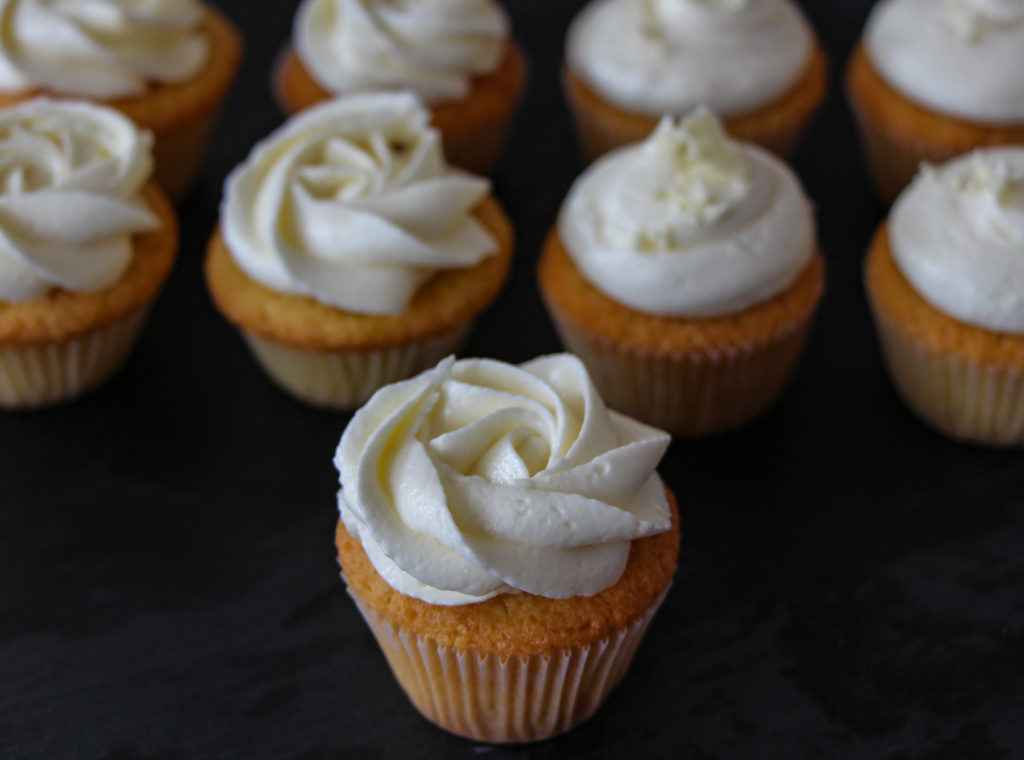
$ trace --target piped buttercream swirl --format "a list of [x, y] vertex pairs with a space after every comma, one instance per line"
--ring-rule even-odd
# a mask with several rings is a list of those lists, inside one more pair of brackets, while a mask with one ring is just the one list
[[404, 89], [413, 91], [427, 102], [460, 99], [468, 93], [471, 77], [493, 71], [500, 61], [509, 32], [508, 22], [503, 10], [494, 0], [304, 0], [296, 16], [293, 39], [296, 52], [315, 79], [327, 90], [338, 94], [383, 89]]
[[110, 99], [141, 95], [154, 83], [177, 83], [193, 77], [206, 63], [209, 53], [209, 41], [201, 29], [202, 5], [196, 0], [0, 0], [0, 90], [17, 92], [38, 89], [58, 94]]
[[54, 287], [76, 292], [94, 292], [114, 284], [128, 267], [133, 252], [131, 235], [157, 227], [158, 219], [146, 207], [138, 192], [152, 174], [152, 136], [112, 109], [84, 103], [37, 99], [0, 111], [0, 301], [21, 301], [35, 299]]
[[403, 311], [420, 285], [440, 270], [473, 266], [496, 251], [496, 242], [471, 212], [489, 192], [489, 181], [447, 167], [438, 132], [429, 126], [429, 112], [409, 93], [359, 94], [304, 110], [254, 148], [247, 159], [228, 176], [221, 212], [224, 237], [235, 261], [250, 277], [273, 290], [310, 297], [324, 304], [359, 313], [390, 314]]
[[783, 94], [804, 72], [812, 50], [813, 34], [799, 10], [788, 0], [594, 0], [580, 12], [570, 27], [566, 51], [569, 67], [607, 100], [628, 110], [651, 115], [684, 114], [703, 104], [726, 116], [751, 110]]
[[891, 214], [889, 233], [893, 258], [912, 286], [936, 308], [959, 321], [996, 331], [1024, 335], [1024, 147], [983, 149], [936, 167], [925, 166], [913, 183], [898, 199]]
[[518, 366], [487, 359], [446, 360], [418, 377], [380, 389], [355, 415], [341, 438], [335, 459], [340, 475], [339, 510], [347, 529], [359, 539], [379, 574], [397, 591], [434, 604], [451, 605], [478, 602], [502, 593], [521, 591], [553, 598], [595, 594], [615, 583], [624, 571], [632, 539], [668, 530], [671, 518], [663, 483], [654, 471], [669, 442], [669, 435], [606, 409], [581, 362], [569, 354], [542, 357]]
[[639, 311], [668, 316], [700, 317], [732, 313], [775, 295], [794, 281], [814, 252], [814, 227], [810, 206], [795, 176], [782, 162], [756, 147], [727, 140], [713, 114], [702, 110], [679, 122], [666, 117], [645, 142], [618, 149], [597, 161], [574, 183], [560, 213], [558, 231], [569, 254], [584, 277], [611, 298]]

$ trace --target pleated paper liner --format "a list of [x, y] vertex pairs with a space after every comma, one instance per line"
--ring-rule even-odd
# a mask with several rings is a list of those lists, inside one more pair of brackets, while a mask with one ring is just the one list
[[645, 631], [664, 597], [664, 593], [641, 617], [619, 632], [588, 644], [543, 654], [503, 657], [497, 654], [466, 648], [445, 647], [375, 613], [350, 591], [360, 611], [372, 631], [395, 676], [414, 706], [425, 718], [449, 732], [477, 741], [500, 743], [541, 741], [565, 732], [582, 723], [595, 712], [626, 673]]
[[[783, 158], [791, 155], [813, 115], [823, 100], [826, 92], [828, 66], [824, 51], [816, 44], [807, 69], [794, 86], [778, 98], [749, 112], [722, 117], [724, 129], [734, 138], [755, 143]], [[564, 88], [584, 157], [589, 162], [617, 147], [645, 139], [657, 125], [659, 118], [625, 110], [612, 104], [595, 92], [579, 75], [567, 67], [563, 71]]]
[[470, 332], [473, 322], [459, 325], [436, 336], [407, 344], [377, 349], [328, 350], [296, 347], [248, 333], [242, 333], [254, 356], [273, 381], [299, 400], [320, 406], [349, 410], [362, 405], [380, 387], [415, 375], [435, 365], [446, 356], [457, 352]]
[[0, 407], [27, 408], [49, 405], [69, 400], [97, 386], [114, 374], [124, 363], [140, 334], [149, 310], [148, 306], [132, 312], [118, 320], [73, 339], [35, 344], [0, 347]]

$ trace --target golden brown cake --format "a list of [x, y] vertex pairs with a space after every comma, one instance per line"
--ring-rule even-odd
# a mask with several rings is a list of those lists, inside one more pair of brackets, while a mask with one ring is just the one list
[[[154, 178], [174, 201], [183, 197], [195, 178], [222, 105], [239, 67], [242, 53], [242, 38], [225, 16], [210, 6], [204, 6], [201, 29], [209, 43], [209, 56], [198, 74], [184, 81], [173, 83], [151, 83], [145, 93], [133, 96], [94, 100], [119, 110], [141, 127], [152, 132], [156, 138], [153, 151], [155, 162]], [[40, 95], [74, 98], [83, 96], [46, 88], [37, 88], [18, 92], [0, 92], [0, 107], [8, 106]]]

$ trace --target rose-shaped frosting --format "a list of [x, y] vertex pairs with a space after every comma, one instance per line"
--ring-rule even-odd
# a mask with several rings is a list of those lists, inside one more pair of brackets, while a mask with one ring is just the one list
[[670, 526], [670, 511], [662, 482], [654, 469], [668, 445], [669, 435], [606, 409], [581, 362], [569, 354], [543, 357], [518, 366], [485, 359], [447, 360], [415, 378], [382, 388], [355, 415], [342, 436], [335, 459], [340, 475], [339, 509], [347, 529], [359, 539], [379, 574], [397, 591], [434, 604], [466, 604], [516, 590], [553, 598], [595, 594], [615, 583], [624, 571], [632, 539], [666, 531]]
[[789, 0], [593, 0], [575, 19], [569, 31], [566, 56], [571, 69], [608, 100], [628, 110], [655, 116], [686, 113], [704, 104], [718, 113], [728, 115], [753, 109], [783, 94], [804, 72], [812, 50], [813, 33], [800, 12]]
[[980, 123], [1024, 122], [1024, 6], [1024, 0], [882, 0], [873, 10], [865, 30], [865, 44], [871, 63], [887, 83], [913, 101], [942, 113]]
[[460, 99], [468, 93], [471, 77], [493, 71], [499, 63], [508, 33], [508, 23], [502, 8], [493, 0], [304, 0], [297, 14], [293, 36], [295, 50], [312, 76], [328, 91], [342, 93], [384, 89], [404, 89], [414, 91], [427, 102]]
[[138, 192], [152, 172], [151, 134], [139, 131], [128, 119], [112, 109], [89, 104], [36, 99], [0, 112], [0, 301], [23, 301], [38, 297], [54, 286], [76, 292], [92, 292], [115, 284], [130, 262], [133, 248], [130, 235], [159, 226], [158, 219], [145, 206]]
[[813, 254], [815, 232], [810, 206], [795, 176], [784, 163], [759, 148], [726, 139], [715, 116], [701, 109], [678, 124], [667, 116], [645, 142], [621, 148], [599, 159], [574, 183], [560, 213], [558, 231], [567, 251], [584, 277], [611, 298], [642, 312], [668, 316], [699, 317], [733, 313], [777, 294], [793, 283]]
[[143, 94], [152, 83], [174, 83], [190, 79], [205, 65], [209, 52], [209, 42], [201, 30], [202, 8], [198, 0], [0, 0], [0, 91], [20, 91], [42, 89], [54, 93], [109, 99]]
[[438, 131], [429, 127], [429, 113], [411, 93], [373, 93], [328, 102], [303, 111], [255, 147], [246, 160], [228, 177], [221, 214], [225, 239], [235, 261], [253, 279], [274, 290], [312, 297], [317, 301], [349, 311], [372, 314], [401, 313], [418, 287], [439, 270], [473, 266], [496, 251], [496, 242], [470, 212], [489, 193], [489, 181], [446, 167]]
[[893, 258], [911, 285], [937, 309], [958, 320], [995, 331], [1024, 334], [1024, 147], [983, 149], [935, 168], [925, 166], [912, 185], [898, 198], [891, 215], [889, 233]]

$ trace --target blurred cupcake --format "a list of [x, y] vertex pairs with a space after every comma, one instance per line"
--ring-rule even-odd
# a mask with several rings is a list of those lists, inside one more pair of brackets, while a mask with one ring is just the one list
[[817, 252], [812, 211], [796, 177], [783, 162], [755, 146], [728, 140], [711, 113], [702, 110], [678, 123], [666, 117], [646, 142], [618, 149], [593, 164], [573, 185], [542, 253], [538, 273], [542, 295], [565, 345], [582, 358], [608, 405], [685, 437], [735, 428], [764, 410], [783, 390], [801, 354], [824, 284], [823, 260]]
[[119, 0], [65, 0], [56, 3], [39, 0], [7, 0], [0, 5], [0, 107], [40, 94], [88, 99], [111, 106], [154, 134], [155, 179], [174, 200], [183, 196], [194, 179], [221, 106], [236, 73], [241, 55], [241, 39], [231, 24], [218, 11], [195, 0], [152, 0], [130, 3]]
[[433, 123], [443, 136], [446, 156], [451, 163], [479, 174], [490, 174], [499, 158], [512, 117], [525, 84], [525, 66], [522, 53], [511, 38], [507, 16], [495, 0], [411, 0], [401, 3], [383, 3], [366, 0], [304, 0], [296, 14], [291, 47], [285, 51], [274, 72], [273, 87], [281, 107], [289, 114], [335, 96], [378, 90], [408, 90], [417, 94], [431, 109]]
[[31, 407], [65, 401], [103, 382], [122, 365], [139, 334], [150, 306], [171, 269], [177, 250], [177, 223], [172, 209], [158, 186], [148, 182], [152, 170], [151, 137], [114, 110], [85, 103], [34, 99], [0, 112], [0, 407]]
[[495, 298], [508, 273], [513, 244], [512, 230], [498, 203], [489, 194], [489, 182], [446, 166], [438, 132], [429, 126], [429, 114], [411, 93], [376, 93], [340, 99], [303, 111], [259, 144], [227, 180], [221, 210], [221, 227], [210, 242], [206, 266], [207, 284], [220, 311], [241, 330], [258, 360], [277, 383], [307, 403], [343, 408], [358, 406], [383, 384], [414, 375], [460, 347], [475, 317]]
[[645, 631], [671, 584], [680, 543], [675, 501], [654, 470], [670, 440], [666, 434], [606, 410], [578, 359], [565, 354], [540, 358], [518, 366], [483, 359], [447, 360], [416, 378], [382, 389], [351, 419], [335, 455], [341, 483], [336, 541], [344, 581], [404, 690], [420, 713], [446, 730], [481, 742], [533, 742], [567, 731], [590, 716], [622, 678]]
[[993, 445], [1024, 445], [1024, 147], [982, 149], [936, 168], [926, 167], [894, 204], [890, 219], [877, 233], [869, 251], [866, 266], [866, 286], [890, 374], [906, 403], [926, 422], [952, 437]]
[[720, 115], [730, 136], [758, 144], [784, 157], [790, 154], [825, 95], [827, 83], [827, 60], [802, 12], [789, 0], [592, 0], [574, 20], [569, 31], [566, 48], [565, 86], [585, 157], [590, 161], [611, 149], [647, 138], [663, 114], [683, 115], [705, 105]]
[[860, 128], [864, 148], [877, 189], [888, 203], [912, 180], [921, 161], [944, 161], [978, 147], [1024, 142], [1024, 4], [1018, 0], [883, 0], [876, 5], [847, 69], [847, 88]]

